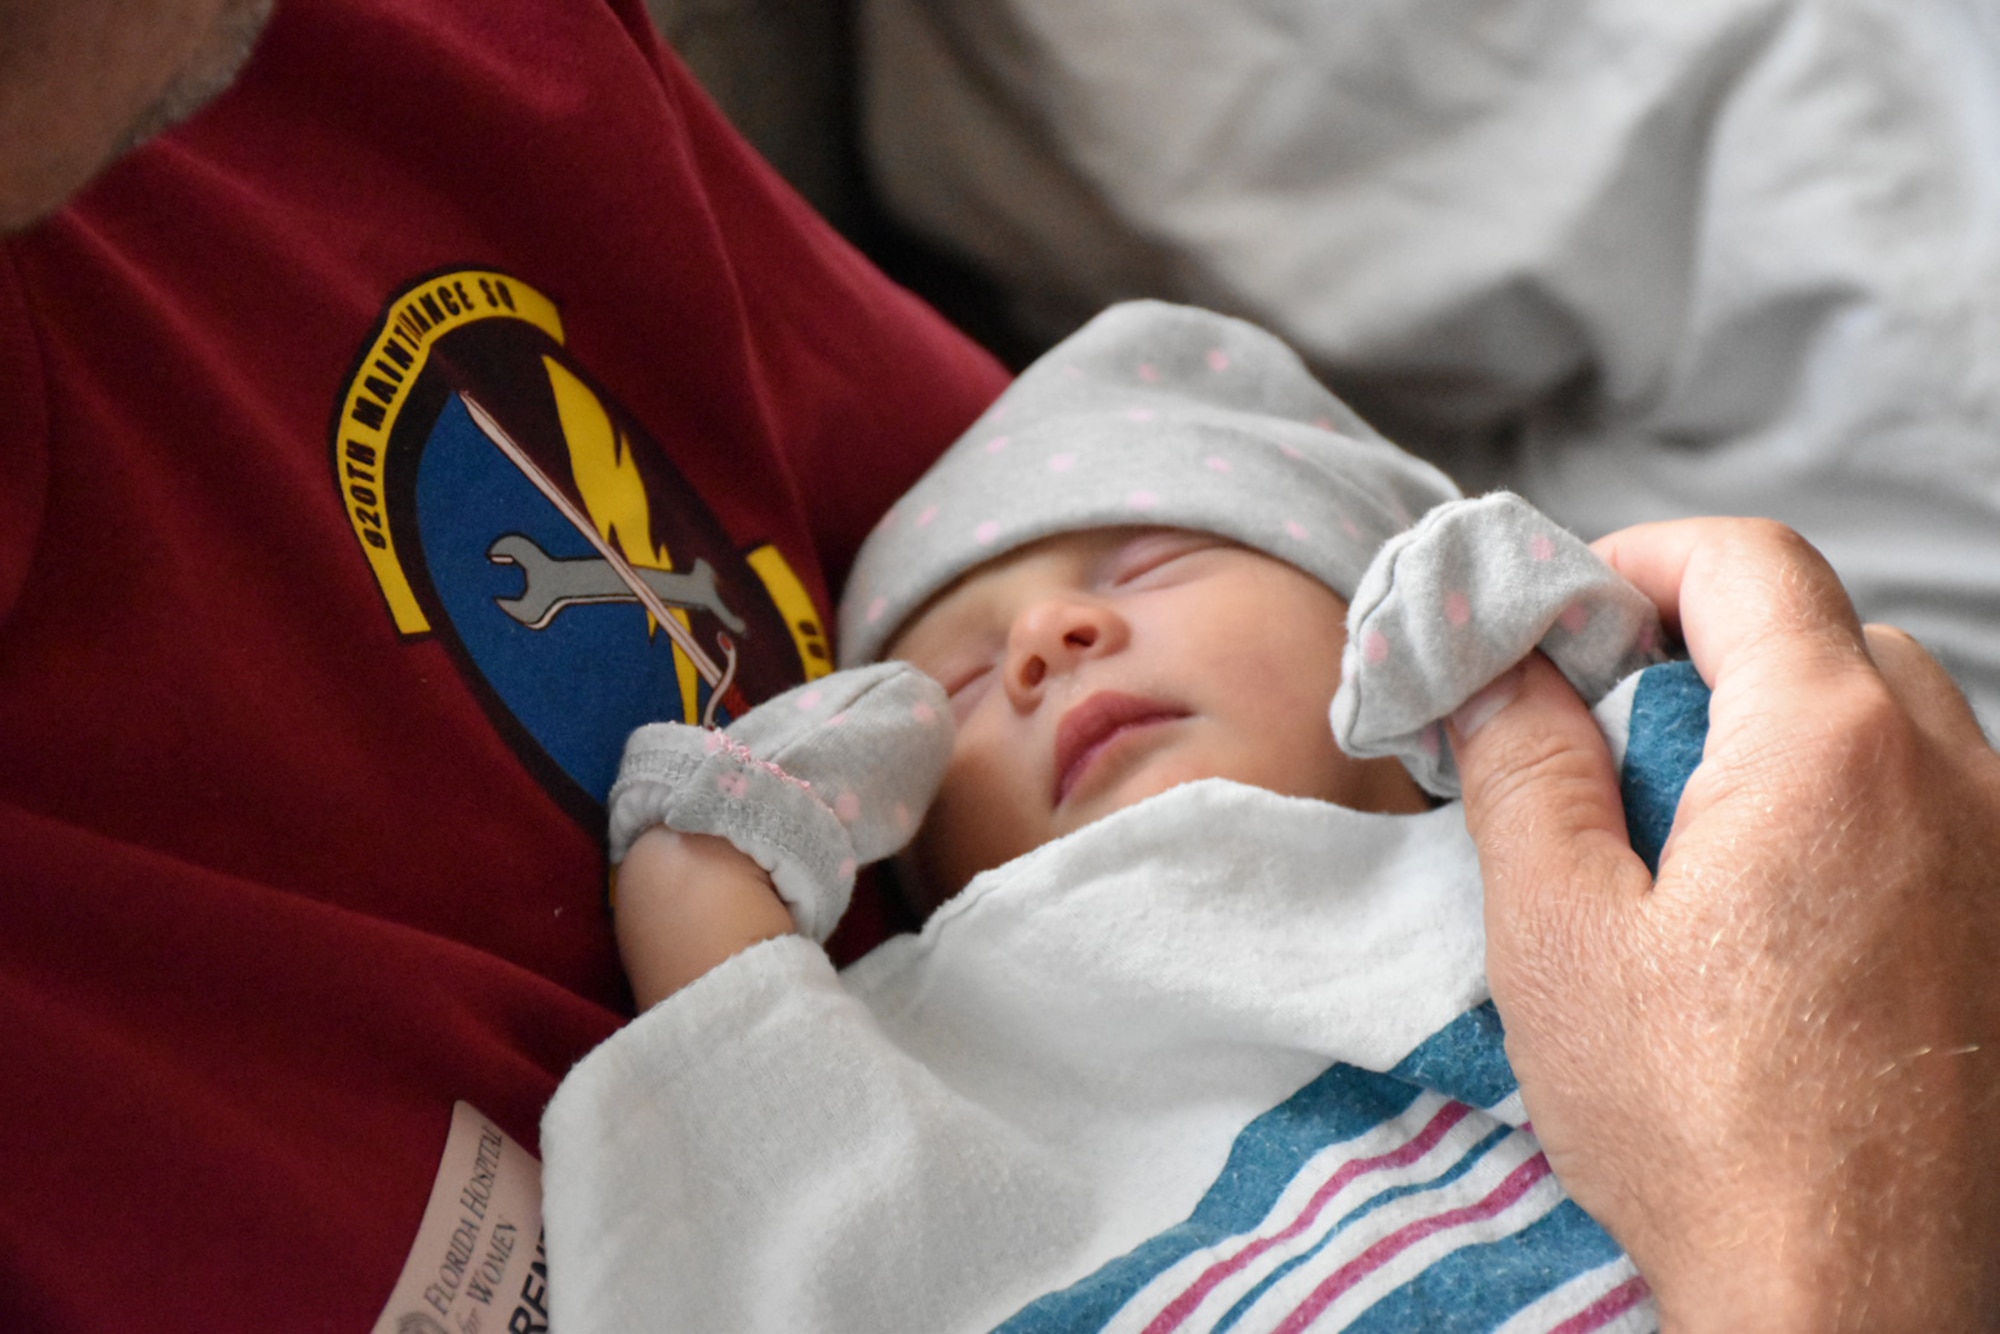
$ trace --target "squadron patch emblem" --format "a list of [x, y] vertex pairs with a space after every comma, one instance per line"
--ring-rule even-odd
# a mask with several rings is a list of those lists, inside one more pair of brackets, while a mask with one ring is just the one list
[[725, 722], [759, 699], [832, 668], [825, 633], [803, 584], [773, 545], [742, 553], [644, 430], [568, 356], [558, 310], [545, 296], [508, 274], [463, 269], [420, 280], [393, 299], [355, 367], [332, 422], [332, 463], [348, 514], [400, 634], [441, 637], [503, 732], [556, 796], [583, 818], [600, 810], [627, 733], [648, 721]]

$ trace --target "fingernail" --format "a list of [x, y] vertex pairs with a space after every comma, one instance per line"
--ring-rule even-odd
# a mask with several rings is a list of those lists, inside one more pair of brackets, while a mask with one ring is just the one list
[[1517, 694], [1523, 679], [1523, 669], [1518, 663], [1477, 692], [1454, 712], [1451, 722], [1460, 740], [1469, 740], [1510, 703]]

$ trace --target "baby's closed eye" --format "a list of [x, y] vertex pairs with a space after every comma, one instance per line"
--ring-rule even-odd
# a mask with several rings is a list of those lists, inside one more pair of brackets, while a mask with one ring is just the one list
[[1183, 530], [1164, 529], [1147, 531], [1120, 544], [1107, 555], [1096, 574], [1100, 585], [1113, 588], [1149, 584], [1173, 577], [1179, 561], [1209, 551], [1229, 548], [1232, 544], [1214, 535]]
[[991, 660], [962, 664], [938, 676], [950, 700], [955, 719], [961, 723], [991, 687], [996, 677], [996, 666]]

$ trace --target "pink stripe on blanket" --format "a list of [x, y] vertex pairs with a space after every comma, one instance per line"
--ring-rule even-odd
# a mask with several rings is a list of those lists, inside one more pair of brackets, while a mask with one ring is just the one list
[[1548, 1334], [1585, 1334], [1600, 1329], [1644, 1300], [1650, 1293], [1650, 1288], [1643, 1277], [1635, 1276], [1599, 1299], [1587, 1308], [1552, 1328]]
[[1513, 1170], [1492, 1193], [1478, 1202], [1413, 1222], [1383, 1238], [1322, 1282], [1276, 1329], [1273, 1334], [1296, 1334], [1309, 1326], [1334, 1301], [1410, 1246], [1447, 1229], [1493, 1218], [1518, 1201], [1533, 1185], [1551, 1173], [1545, 1156], [1537, 1154]]
[[1146, 1328], [1143, 1334], [1169, 1334], [1188, 1319], [1212, 1290], [1232, 1275], [1241, 1271], [1265, 1252], [1300, 1234], [1312, 1225], [1328, 1202], [1354, 1181], [1371, 1172], [1390, 1169], [1415, 1162], [1431, 1149], [1471, 1110], [1463, 1103], [1449, 1102], [1410, 1140], [1393, 1151], [1345, 1164], [1315, 1192], [1298, 1216], [1279, 1232], [1253, 1241], [1227, 1259], [1208, 1267], [1183, 1294], [1178, 1295]]

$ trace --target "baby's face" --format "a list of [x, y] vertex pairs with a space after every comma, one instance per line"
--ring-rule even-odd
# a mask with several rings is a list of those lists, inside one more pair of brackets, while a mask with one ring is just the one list
[[1211, 535], [1159, 527], [1091, 530], [1051, 538], [982, 566], [944, 592], [902, 629], [889, 651], [937, 678], [951, 695], [958, 733], [944, 784], [912, 848], [927, 910], [976, 874], [1181, 782], [1217, 777], [1369, 811], [1417, 812], [1428, 803], [1399, 762], [1348, 758], [1333, 742], [1326, 714], [1339, 680], [1347, 605], [1323, 584], [1283, 562]]

